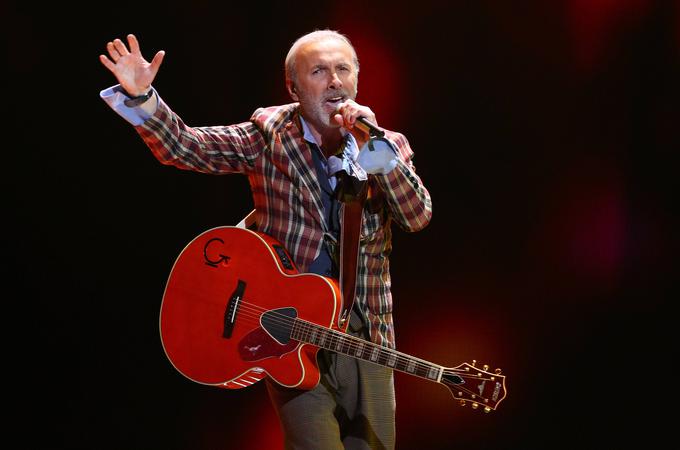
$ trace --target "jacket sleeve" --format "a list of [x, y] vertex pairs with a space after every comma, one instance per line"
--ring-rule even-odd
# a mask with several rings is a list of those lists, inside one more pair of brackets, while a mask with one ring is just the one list
[[247, 173], [266, 146], [261, 132], [251, 121], [234, 125], [207, 127], [189, 127], [160, 98], [158, 107], [154, 114], [142, 124], [134, 127], [157, 159], [163, 164], [172, 165], [181, 169], [213, 174], [241, 172]]
[[430, 195], [418, 176], [412, 163], [413, 153], [405, 136], [399, 133], [389, 132], [386, 136], [396, 149], [398, 156], [397, 166], [387, 174], [375, 175], [380, 186], [385, 194], [388, 205], [394, 219], [400, 227], [407, 231], [417, 231], [422, 229], [429, 223], [432, 213], [432, 204]]

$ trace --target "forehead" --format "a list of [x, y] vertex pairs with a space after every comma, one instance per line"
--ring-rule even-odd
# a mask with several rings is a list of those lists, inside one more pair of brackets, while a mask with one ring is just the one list
[[307, 43], [301, 46], [297, 52], [296, 57], [296, 64], [300, 65], [315, 66], [313, 65], [324, 64], [353, 63], [353, 53], [351, 47], [346, 43], [338, 39], [329, 38], [321, 40]]

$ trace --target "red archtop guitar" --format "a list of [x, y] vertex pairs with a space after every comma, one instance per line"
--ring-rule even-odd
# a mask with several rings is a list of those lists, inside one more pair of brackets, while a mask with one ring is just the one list
[[494, 410], [506, 396], [505, 379], [498, 369], [493, 373], [488, 372], [488, 365], [481, 368], [467, 362], [450, 369], [350, 335], [337, 328], [336, 317], [341, 306], [340, 290], [335, 280], [313, 274], [300, 274], [283, 246], [272, 237], [242, 228], [225, 226], [209, 230], [194, 238], [179, 255], [171, 271], [163, 298], [160, 316], [160, 334], [165, 353], [175, 368], [186, 377], [198, 383], [233, 389], [248, 387], [266, 376], [283, 386], [310, 389], [317, 385], [320, 376], [315, 355], [322, 348], [445, 385], [461, 403], [470, 402], [473, 408], [481, 407], [487, 412]]

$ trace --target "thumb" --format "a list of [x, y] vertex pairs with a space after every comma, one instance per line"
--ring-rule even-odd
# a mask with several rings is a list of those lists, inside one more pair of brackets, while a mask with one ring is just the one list
[[161, 50], [162, 51], [157, 52], [152, 61], [150, 65], [150, 68], [154, 75], [156, 74], [163, 60], [165, 55], [165, 51]]

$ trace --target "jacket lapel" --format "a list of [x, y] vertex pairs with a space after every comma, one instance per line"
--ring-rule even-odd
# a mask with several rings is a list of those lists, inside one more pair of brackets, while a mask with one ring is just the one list
[[321, 187], [318, 180], [310, 149], [303, 137], [297, 114], [294, 114], [289, 121], [274, 134], [274, 141], [271, 146], [274, 160], [280, 168], [284, 168], [296, 188], [296, 193], [307, 211], [321, 226], [324, 231], [328, 231], [328, 225], [321, 211], [323, 211], [323, 204], [321, 198]]

